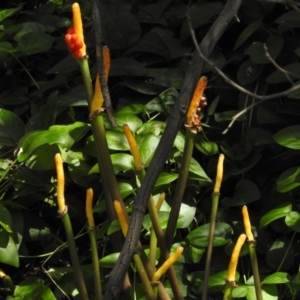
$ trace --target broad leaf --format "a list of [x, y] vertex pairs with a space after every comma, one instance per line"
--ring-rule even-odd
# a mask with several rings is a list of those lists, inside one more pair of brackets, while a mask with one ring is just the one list
[[7, 231], [1, 229], [0, 234], [0, 262], [6, 264], [16, 267], [19, 267], [19, 260], [18, 249], [13, 239]]
[[279, 144], [282, 146], [292, 149], [300, 149], [300, 125], [296, 125], [288, 127], [287, 127], [277, 132], [274, 136], [274, 140]]
[[277, 184], [276, 188], [278, 192], [285, 193], [292, 190], [296, 188], [300, 185], [300, 167], [294, 167], [286, 170], [281, 174], [277, 180]]
[[153, 134], [146, 134], [148, 135], [137, 136], [137, 142], [139, 146], [139, 150], [141, 158], [141, 160], [145, 167], [148, 167], [150, 163], [156, 149], [158, 145], [160, 138]]
[[249, 59], [242, 63], [238, 70], [237, 77], [238, 80], [241, 85], [247, 85], [251, 83], [258, 78], [262, 71], [264, 67], [264, 65], [255, 64]]
[[290, 282], [291, 280], [290, 275], [288, 273], [282, 272], [276, 272], [266, 277], [261, 283], [262, 284], [285, 284]]
[[0, 10], [0, 23], [4, 21], [6, 19], [14, 15], [21, 10], [24, 4], [22, 4], [24, 3], [20, 4], [15, 8], [8, 9], [4, 9]]
[[[277, 70], [274, 72], [266, 78], [266, 82], [271, 83], [276, 83], [289, 82], [289, 79], [286, 75], [286, 74], [279, 70]], [[298, 63], [294, 63], [281, 67], [286, 71], [287, 71], [290, 78], [291, 79], [298, 79], [300, 75], [300, 63], [296, 62]]]
[[286, 225], [295, 231], [300, 232], [300, 215], [299, 213], [295, 211], [291, 211], [286, 215], [285, 220]]
[[54, 38], [48, 34], [44, 33], [40, 33], [32, 32], [33, 33], [28, 33], [22, 36], [19, 41], [18, 44], [18, 48], [20, 52], [24, 55], [30, 55], [34, 54], [48, 51], [54, 41]]

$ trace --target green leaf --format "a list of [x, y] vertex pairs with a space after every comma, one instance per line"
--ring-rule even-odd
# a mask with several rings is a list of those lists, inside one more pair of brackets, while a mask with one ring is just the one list
[[162, 172], [159, 176], [156, 182], [155, 187], [156, 187], [169, 184], [170, 183], [178, 178], [178, 174], [177, 174]]
[[291, 277], [288, 273], [282, 272], [276, 272], [266, 277], [261, 283], [262, 285], [265, 284], [285, 284], [290, 282], [291, 280], [290, 276]]
[[[46, 73], [47, 74], [60, 74], [71, 73], [78, 69], [79, 65], [74, 58], [70, 55], [69, 55], [63, 59], [49, 69]], [[80, 96], [83, 94], [83, 98], [85, 99], [85, 103], [87, 103], [86, 97], [85, 92], [85, 91], [82, 85], [75, 87], [70, 93], [66, 94], [73, 97], [77, 96], [78, 99], [78, 89], [83, 90], [83, 93], [81, 93], [80, 92]], [[67, 95], [64, 95], [59, 98], [61, 98], [65, 99]], [[62, 102], [67, 102], [69, 101], [65, 100], [60, 102], [64, 103]], [[63, 106], [67, 106], [66, 104]]]
[[105, 121], [105, 125], [108, 131], [109, 130], [119, 131], [123, 132], [122, 126], [126, 123], [134, 134], [137, 130], [137, 129], [141, 127], [143, 123], [141, 119], [134, 115], [130, 115], [116, 114], [115, 118], [118, 125], [116, 128], [112, 127], [106, 117]]
[[296, 150], [300, 149], [300, 125], [293, 125], [295, 126], [290, 126], [283, 129], [277, 132], [274, 136], [274, 140], [279, 144], [282, 146], [292, 149], [296, 149]]
[[140, 24], [138, 19], [131, 11], [131, 5], [129, 5], [125, 2], [119, 3], [120, 2], [105, 1], [101, 1], [100, 3], [101, 24], [105, 30], [103, 30], [103, 35], [104, 43], [111, 49], [125, 49], [136, 42], [140, 38], [141, 34], [141, 29]]
[[114, 169], [115, 172], [122, 171], [132, 170], [134, 167], [134, 163], [132, 155], [131, 155], [124, 153], [116, 153], [111, 155], [111, 158]]
[[121, 228], [121, 227], [118, 219], [114, 219], [116, 220], [113, 220], [109, 226], [108, 230], [107, 231], [107, 235], [110, 235], [122, 229]]
[[257, 31], [262, 27], [263, 27], [263, 22], [259, 20], [258, 20], [248, 25], [248, 26], [240, 35], [236, 41], [234, 47], [234, 51], [242, 45], [251, 35]]
[[12, 225], [12, 221], [10, 213], [6, 208], [5, 206], [0, 203], [0, 223], [4, 229], [5, 230], [9, 233], [12, 233], [11, 227]]
[[128, 115], [136, 115], [144, 112], [144, 105], [142, 104], [131, 104], [129, 105], [125, 105], [127, 106], [123, 107], [115, 113], [115, 116]]
[[149, 112], [159, 112], [164, 113], [169, 115], [170, 112], [173, 107], [178, 94], [177, 90], [173, 88], [169, 88], [163, 92], [158, 96], [149, 102], [145, 105], [145, 109]]
[[207, 141], [205, 139], [202, 135], [197, 135], [195, 139], [195, 145], [198, 150], [205, 155], [214, 155], [218, 153], [218, 146], [217, 144], [213, 142]]
[[[191, 6], [190, 9], [190, 16], [193, 30], [194, 29], [195, 29], [202, 25], [203, 25], [209, 22], [211, 18], [219, 14], [224, 6], [221, 3], [217, 2], [212, 3], [208, 2], [198, 2]], [[180, 39], [182, 43], [185, 40], [190, 36], [190, 32], [187, 20], [185, 20], [181, 28], [180, 35]]]
[[126, 57], [120, 57], [122, 58], [117, 58], [112, 60], [111, 65], [109, 76], [145, 76], [146, 71], [144, 65], [143, 65], [135, 59]]
[[24, 3], [20, 4], [15, 8], [8, 9], [4, 9], [0, 10], [0, 22], [2, 22], [6, 19], [12, 16], [18, 12], [22, 9], [24, 4], [22, 4]]
[[223, 199], [222, 200], [222, 205], [227, 206], [225, 207], [239, 206], [247, 204], [255, 201], [259, 199], [260, 197], [260, 192], [257, 186], [251, 181], [247, 179], [242, 179], [237, 183], [234, 194], [232, 198], [227, 197]]
[[166, 122], [160, 121], [151, 120], [145, 123], [138, 129], [137, 134], [140, 135], [155, 134], [153, 135], [158, 136], [164, 129], [166, 125]]
[[200, 180], [206, 182], [211, 183], [211, 180], [207, 175], [199, 163], [192, 157], [191, 159], [190, 168], [189, 166], [189, 171], [194, 174], [198, 176], [194, 177], [196, 176], [193, 176], [193, 179]]
[[136, 190], [132, 185], [126, 182], [118, 182], [118, 184], [121, 195], [124, 199], [128, 196], [135, 192]]
[[99, 260], [100, 266], [106, 268], [113, 268], [114, 266], [115, 265], [120, 253], [112, 253], [104, 257]]
[[[227, 111], [218, 113], [214, 113], [214, 117], [216, 122], [231, 121], [233, 116], [240, 112], [236, 110], [231, 110], [233, 111]], [[246, 120], [246, 116], [245, 114], [241, 116], [235, 121], [244, 121]]]
[[[276, 83], [289, 82], [289, 80], [286, 75], [286, 74], [279, 70], [277, 70], [274, 72], [266, 78], [266, 82], [275, 84]], [[300, 63], [294, 63], [281, 67], [286, 71], [291, 73], [288, 73], [289, 77], [294, 80], [294, 79], [298, 79], [300, 76]]]
[[276, 208], [268, 212], [261, 218], [259, 227], [261, 228], [266, 226], [272, 222], [280, 218], [285, 217], [288, 213], [292, 211], [292, 207], [291, 203], [284, 203], [282, 204]]
[[251, 83], [257, 79], [261, 73], [264, 67], [264, 65], [261, 65], [253, 63], [249, 58], [248, 60], [244, 61], [238, 70], [237, 77], [238, 80], [241, 85], [247, 85]]
[[[210, 224], [208, 223], [197, 228], [188, 234], [186, 238], [189, 244], [193, 245], [192, 246], [200, 248], [207, 247], [208, 243], [208, 240]], [[214, 234], [213, 245], [216, 246], [222, 246], [228, 244], [231, 240], [232, 229], [230, 225], [221, 222], [217, 222], [216, 225]]]
[[16, 286], [14, 293], [14, 299], [32, 300], [33, 299], [54, 300], [56, 300], [56, 298], [49, 287], [45, 285], [43, 280], [39, 278], [33, 277], [29, 277]]
[[18, 51], [17, 50], [13, 48], [12, 44], [8, 42], [0, 42], [0, 52], [11, 53], [16, 52], [14, 51]]
[[300, 232], [300, 215], [299, 213], [295, 211], [291, 211], [286, 215], [285, 220], [286, 225], [295, 231]]
[[20, 41], [21, 37], [29, 33], [45, 33], [46, 29], [43, 25], [37, 22], [25, 22], [10, 26], [6, 28], [5, 29], [5, 34], [8, 36], [13, 36], [13, 39], [18, 42]]
[[[256, 64], [264, 64], [271, 63], [269, 59], [267, 57], [264, 48], [263, 43], [259, 42], [255, 42], [247, 49], [246, 49], [244, 53], [249, 55], [252, 61]], [[266, 44], [267, 48], [271, 58], [275, 60], [276, 58], [279, 54], [282, 49], [284, 42], [284, 40], [282, 36], [278, 36], [272, 35], [267, 39]]]
[[0, 108], [0, 143], [1, 143], [7, 146], [15, 147], [24, 133], [24, 128], [25, 126], [22, 120], [16, 115], [13, 112]]
[[18, 43], [18, 47], [20, 51], [23, 55], [30, 55], [34, 54], [48, 51], [54, 41], [54, 38], [48, 34], [39, 32], [41, 33], [31, 32], [33, 33], [28, 33], [22, 36], [19, 41]]
[[198, 263], [201, 259], [206, 250], [205, 248], [198, 248], [194, 247], [191, 245], [189, 245], [188, 248], [189, 257], [190, 257], [193, 263]]
[[159, 143], [160, 139], [160, 138], [155, 135], [150, 133], [150, 134], [145, 135], [141, 136], [137, 136], [137, 142], [139, 146], [139, 150], [141, 158], [141, 162], [143, 163], [145, 167], [148, 167], [150, 163], [156, 149]]
[[19, 267], [19, 259], [18, 250], [16, 245], [13, 239], [6, 230], [1, 230], [0, 233], [0, 262], [6, 264], [16, 267]]
[[121, 150], [125, 151], [130, 149], [129, 146], [127, 139], [123, 132], [106, 131], [106, 137], [109, 149], [113, 150], [117, 150], [121, 151]]
[[284, 14], [279, 17], [275, 22], [285, 27], [295, 28], [299, 28], [300, 26], [300, 16], [298, 12], [294, 10], [291, 10]]
[[183, 83], [185, 76], [185, 71], [181, 68], [171, 68], [173, 69], [168, 69], [168, 70], [160, 74], [154, 79], [153, 83], [156, 84], [166, 87], [172, 87], [176, 89], [180, 89]]
[[[300, 88], [297, 89], [289, 94], [288, 97], [288, 98], [293, 99], [300, 99]], [[293, 87], [296, 85], [300, 86], [300, 81], [297, 81], [297, 82], [293, 84]]]
[[20, 140], [19, 145], [20, 150], [18, 154], [18, 161], [23, 162], [29, 158], [35, 149], [41, 146], [47, 146], [56, 144], [60, 146], [64, 149], [70, 149], [74, 143], [82, 137], [90, 128], [87, 124], [80, 122], [75, 122], [74, 124], [68, 125], [60, 125], [50, 126], [49, 130], [39, 131], [32, 132], [26, 135]]
[[300, 167], [294, 167], [286, 170], [281, 174], [277, 180], [277, 184], [276, 189], [278, 192], [285, 193], [296, 188], [300, 185]]

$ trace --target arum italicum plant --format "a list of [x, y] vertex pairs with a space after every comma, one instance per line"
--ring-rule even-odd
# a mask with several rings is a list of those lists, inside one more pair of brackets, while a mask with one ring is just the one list
[[72, 266], [74, 270], [74, 275], [77, 289], [81, 298], [85, 300], [88, 299], [88, 296], [81, 268], [76, 246], [72, 227], [68, 213], [68, 208], [65, 202], [64, 190], [65, 186], [65, 178], [64, 174], [63, 163], [61, 155], [57, 153], [54, 158], [57, 175], [57, 192], [58, 212], [62, 219], [62, 220], [67, 238]]
[[260, 281], [259, 270], [257, 260], [255, 247], [256, 243], [254, 236], [252, 232], [250, 219], [248, 211], [247, 206], [244, 205], [242, 208], [243, 222], [244, 222], [245, 232], [246, 233], [249, 250], [249, 253], [250, 257], [253, 276], [256, 295], [256, 299], [258, 300], [262, 300], [263, 299]]

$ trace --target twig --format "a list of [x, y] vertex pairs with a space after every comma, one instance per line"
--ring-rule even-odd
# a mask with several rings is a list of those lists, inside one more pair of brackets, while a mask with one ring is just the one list
[[217, 74], [223, 78], [225, 82], [226, 82], [238, 90], [244, 93], [257, 99], [262, 100], [259, 102], [257, 102], [247, 107], [232, 117], [232, 120], [228, 126], [222, 133], [225, 134], [227, 133], [234, 123], [240, 116], [244, 114], [249, 110], [265, 101], [287, 96], [292, 92], [296, 91], [300, 88], [300, 84], [295, 85], [289, 89], [279, 93], [272, 94], [267, 96], [263, 95], [258, 95], [246, 89], [235, 82], [233, 81], [205, 56], [198, 45], [196, 40], [195, 33], [190, 23], [191, 22], [188, 22], [189, 28], [191, 33], [192, 39], [198, 53], [199, 57], [201, 57], [206, 63], [212, 67]]
[[[123, 248], [115, 265], [110, 275], [110, 279], [106, 291], [105, 300], [111, 300], [120, 299], [120, 294], [122, 290], [122, 282], [130, 263], [132, 257], [135, 252], [140, 233], [142, 223], [149, 197], [156, 181], [172, 148], [175, 137], [181, 125], [186, 112], [196, 84], [203, 70], [205, 62], [196, 54], [194, 55], [180, 92], [173, 109], [168, 119], [166, 127], [147, 172], [146, 176], [137, 194], [130, 221], [129, 230]], [[201, 43], [201, 48], [206, 57], [211, 53], [220, 37], [221, 37], [230, 21], [234, 18], [243, 0], [228, 0], [221, 13], [209, 30]]]
[[97, 0], [93, 0], [93, 15], [95, 30], [96, 53], [97, 69], [100, 79], [100, 83], [104, 99], [107, 114], [110, 122], [113, 127], [116, 127], [117, 125], [116, 121], [114, 117], [112, 105], [110, 96], [107, 84], [103, 65], [102, 48], [101, 22], [99, 8], [97, 2]]

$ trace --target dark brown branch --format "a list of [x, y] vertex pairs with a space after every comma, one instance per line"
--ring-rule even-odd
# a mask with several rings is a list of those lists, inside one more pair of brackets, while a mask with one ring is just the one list
[[[102, 45], [101, 22], [99, 8], [98, 3], [97, 5], [97, 0], [93, 0], [93, 16], [95, 31], [96, 56], [97, 66], [97, 71], [99, 74], [100, 79], [100, 83], [104, 99], [107, 114], [110, 122], [113, 127], [117, 127], [116, 121], [114, 117], [111, 101], [110, 95], [107, 84], [103, 65]], [[90, 113], [93, 114], [93, 112]]]
[[[135, 252], [141, 229], [143, 218], [145, 213], [148, 200], [157, 179], [165, 163], [172, 148], [174, 140], [188, 108], [195, 86], [202, 73], [205, 62], [196, 53], [192, 60], [180, 93], [168, 120], [165, 130], [160, 141], [141, 187], [138, 192], [136, 198], [125, 243], [115, 266], [110, 275], [106, 291], [105, 300], [115, 300], [120, 299], [120, 294], [122, 290], [122, 282], [130, 263], [132, 257]], [[221, 37], [230, 21], [235, 17], [241, 4], [242, 0], [228, 0], [223, 10], [206, 35], [200, 45], [202, 51], [207, 57], [211, 53], [220, 37]]]

